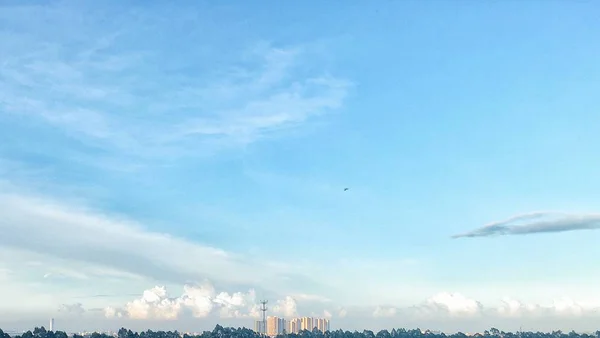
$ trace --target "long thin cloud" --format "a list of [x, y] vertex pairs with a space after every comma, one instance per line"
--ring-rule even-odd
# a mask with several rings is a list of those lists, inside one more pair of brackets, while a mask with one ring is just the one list
[[555, 213], [556, 212], [534, 212], [526, 214], [514, 216], [506, 220], [492, 223], [466, 233], [452, 236], [452, 238], [473, 237], [487, 237], [509, 235], [523, 235], [541, 233], [552, 233], [581, 230], [589, 230], [600, 229], [600, 215], [595, 214], [579, 215]]
[[[148, 230], [134, 221], [121, 219], [115, 216], [105, 215], [93, 210], [68, 206], [43, 197], [36, 197], [13, 194], [0, 194], [0, 230], [4, 235], [0, 237], [0, 249], [29, 252], [63, 261], [67, 266], [79, 263], [96, 269], [96, 273], [90, 275], [95, 276], [105, 271], [108, 276], [115, 276], [115, 272], [121, 272], [122, 277], [130, 274], [148, 279], [177, 283], [209, 279], [222, 286], [236, 288], [257, 285], [265, 286], [276, 291], [289, 288], [294, 289], [294, 282], [301, 280], [304, 285], [310, 284], [320, 288], [321, 282], [312, 279], [310, 275], [298, 273], [285, 267], [273, 266], [266, 266], [261, 260], [197, 243], [181, 238]], [[57, 273], [69, 276], [85, 279], [89, 276], [83, 272], [73, 276], [73, 272], [66, 269], [58, 269]], [[260, 271], [264, 276], [257, 277], [254, 271]]]

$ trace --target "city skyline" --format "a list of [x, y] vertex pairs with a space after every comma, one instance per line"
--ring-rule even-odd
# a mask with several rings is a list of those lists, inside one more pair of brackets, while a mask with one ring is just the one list
[[280, 334], [287, 333], [298, 333], [304, 330], [312, 331], [316, 329], [322, 332], [330, 331], [330, 321], [326, 318], [318, 318], [305, 316], [303, 317], [281, 318], [277, 316], [268, 316], [266, 319], [266, 329], [263, 320], [255, 320], [254, 325], [254, 332], [261, 333], [273, 337]]
[[600, 80], [599, 3], [588, 1], [360, 1], [328, 2], [312, 0], [293, 1], [111, 0], [1, 0], [0, 13], [0, 327], [19, 330], [48, 324], [51, 317], [60, 330], [156, 329], [202, 330], [222, 326], [248, 326], [261, 317], [260, 299], [269, 299], [268, 314], [286, 319], [304, 315], [330, 319], [334, 326], [351, 330], [405, 327], [447, 331], [478, 331], [497, 326], [507, 329], [594, 331], [600, 319], [600, 297], [596, 256], [600, 258], [599, 133]]

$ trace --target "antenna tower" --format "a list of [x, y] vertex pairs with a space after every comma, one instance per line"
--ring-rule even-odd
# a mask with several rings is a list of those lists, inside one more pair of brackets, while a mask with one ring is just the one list
[[266, 334], [267, 330], [266, 312], [267, 312], [268, 309], [266, 305], [268, 302], [267, 300], [263, 300], [260, 302], [261, 306], [260, 311], [262, 311], [262, 324], [261, 333]]

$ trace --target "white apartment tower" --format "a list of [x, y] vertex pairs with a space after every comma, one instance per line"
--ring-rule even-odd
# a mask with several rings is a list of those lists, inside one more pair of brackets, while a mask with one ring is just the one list
[[256, 321], [255, 322], [254, 331], [258, 333], [265, 334], [266, 334], [266, 329], [263, 321], [262, 320], [258, 320]]
[[288, 333], [299, 333], [301, 330], [301, 322], [300, 318], [296, 318], [289, 320], [288, 325], [288, 330], [287, 328]]

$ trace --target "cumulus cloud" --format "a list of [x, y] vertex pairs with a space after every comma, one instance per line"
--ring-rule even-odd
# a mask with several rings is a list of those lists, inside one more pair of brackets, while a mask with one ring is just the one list
[[[418, 305], [408, 307], [396, 305], [382, 305], [370, 308], [358, 307], [352, 311], [352, 318], [365, 318], [369, 316], [380, 319], [403, 318], [412, 322], [450, 319], [455, 320], [489, 319], [556, 318], [578, 318], [594, 316], [600, 316], [600, 301], [578, 301], [567, 297], [556, 299], [545, 304], [529, 303], [506, 297], [496, 304], [484, 306], [481, 302], [458, 293], [439, 292]], [[119, 306], [104, 307], [104, 317], [109, 318], [118, 318], [138, 320], [163, 320], [170, 321], [188, 318], [208, 318], [235, 319], [249, 321], [261, 317], [256, 292], [251, 289], [245, 292], [231, 292], [218, 291], [207, 280], [203, 283], [183, 286], [183, 292], [177, 296], [171, 296], [165, 286], [158, 286], [145, 290], [140, 297], [124, 303]], [[298, 304], [293, 297], [288, 296], [274, 301], [268, 314], [288, 318], [310, 315], [335, 320], [348, 317], [348, 310], [339, 306], [334, 313], [330, 310], [316, 307], [298, 309]], [[77, 303], [72, 305], [63, 305], [59, 311], [74, 314], [84, 314], [83, 305]]]
[[458, 319], [489, 318], [576, 318], [590, 316], [600, 316], [600, 301], [578, 301], [565, 297], [553, 300], [545, 304], [529, 303], [506, 297], [500, 300], [499, 304], [486, 306], [479, 301], [467, 297], [459, 293], [441, 292], [431, 297], [422, 303], [417, 305], [408, 307], [386, 306], [376, 306], [371, 313], [373, 317], [381, 318], [404, 317], [416, 320], [432, 320], [446, 318]]
[[551, 212], [535, 212], [516, 216], [503, 221], [495, 222], [463, 234], [454, 235], [453, 238], [470, 237], [486, 237], [508, 235], [523, 235], [541, 233], [550, 233], [580, 230], [589, 230], [600, 229], [600, 215], [591, 214], [587, 215], [583, 215], [567, 214]]
[[63, 304], [59, 307], [58, 311], [62, 313], [69, 314], [78, 315], [82, 315], [85, 311], [82, 304], [80, 303], [76, 303], [74, 304]]
[[436, 317], [440, 316], [447, 317], [472, 317], [482, 314], [483, 306], [480, 302], [476, 301], [458, 293], [442, 292], [431, 297], [421, 304], [412, 307], [408, 309], [409, 313], [418, 317]]
[[495, 309], [498, 314], [503, 317], [546, 317], [550, 316], [571, 317], [579, 317], [589, 315], [595, 315], [599, 314], [600, 306], [600, 302], [580, 302], [567, 297], [556, 299], [546, 305], [542, 304], [527, 303], [506, 297], [502, 300], [502, 304]]
[[[215, 315], [221, 318], [260, 318], [260, 312], [255, 290], [251, 289], [246, 292], [237, 292], [233, 293], [223, 292], [217, 292], [210, 282], [205, 282], [201, 284], [184, 286], [182, 295], [175, 297], [170, 297], [165, 286], [158, 286], [144, 291], [141, 297], [131, 301], [121, 307], [107, 307], [103, 314], [108, 318], [122, 317], [136, 319], [174, 320], [186, 315], [196, 318], [204, 318]], [[272, 310], [275, 313], [288, 317], [297, 316], [295, 300], [289, 296], [284, 299], [278, 300]]]
[[483, 307], [481, 303], [475, 300], [466, 297], [458, 293], [452, 293], [444, 292], [436, 295], [427, 300], [426, 307], [435, 308], [444, 311], [453, 316], [462, 316], [460, 315], [471, 316], [476, 315], [480, 313]]
[[108, 306], [104, 310], [104, 314], [106, 318], [122, 318], [123, 316], [123, 312], [116, 309], [116, 308]]
[[292, 317], [297, 316], [297, 303], [295, 299], [290, 296], [286, 296], [284, 300], [278, 300], [272, 308], [273, 312], [280, 315], [284, 317]]
[[374, 310], [373, 315], [375, 317], [382, 317], [386, 318], [393, 317], [397, 314], [397, 308], [390, 306], [379, 306]]

